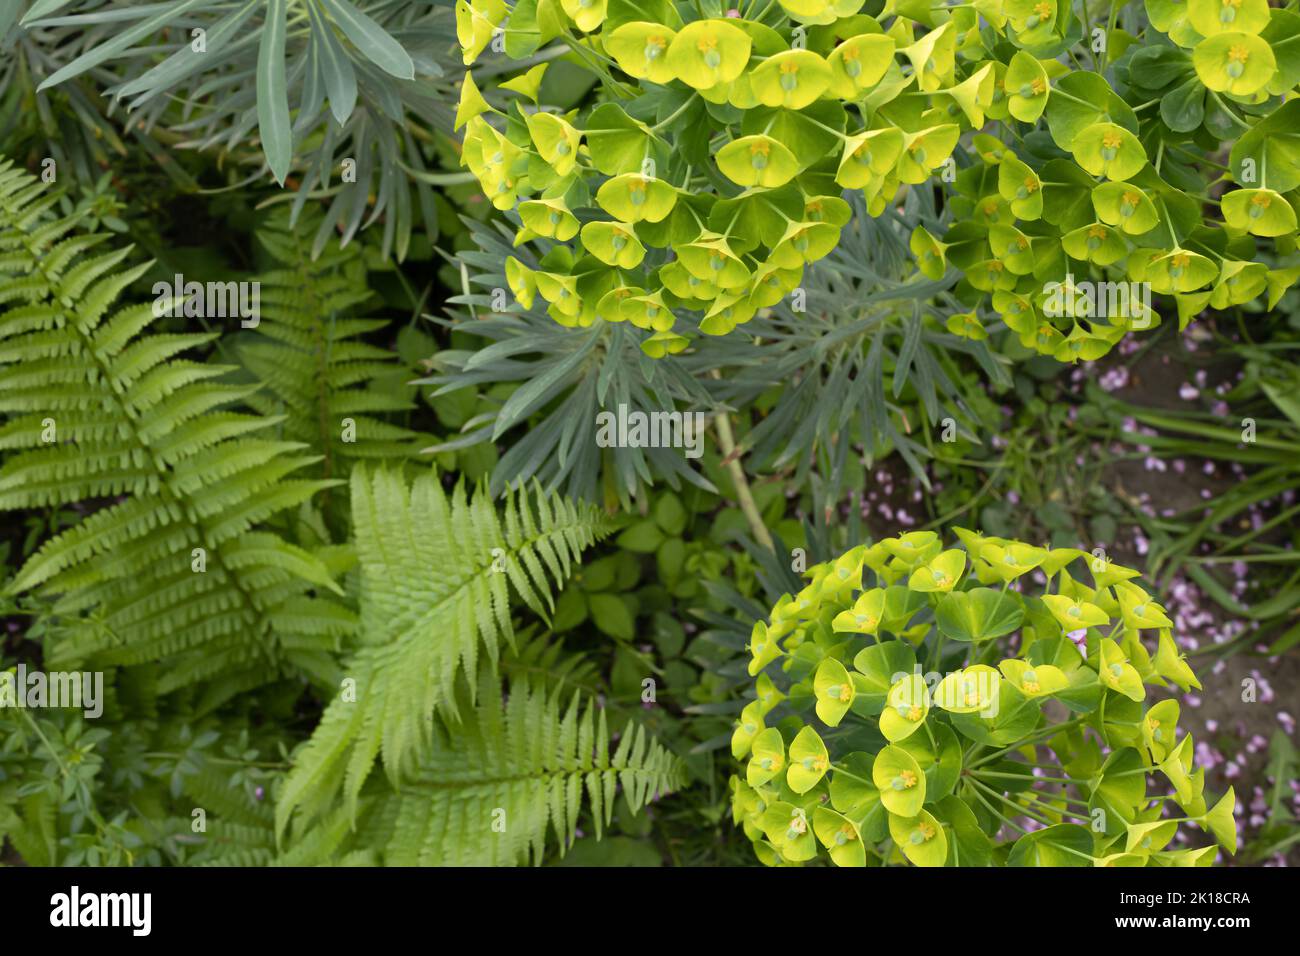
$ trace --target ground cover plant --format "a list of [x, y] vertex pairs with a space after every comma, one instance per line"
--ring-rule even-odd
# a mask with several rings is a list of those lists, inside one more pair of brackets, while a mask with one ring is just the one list
[[1300, 77], [1300, 13], [1262, 1], [748, 0], [254, 0], [21, 0], [0, 14], [0, 865], [1288, 866], [1300, 851], [1298, 488], [1300, 311], [1294, 89]]

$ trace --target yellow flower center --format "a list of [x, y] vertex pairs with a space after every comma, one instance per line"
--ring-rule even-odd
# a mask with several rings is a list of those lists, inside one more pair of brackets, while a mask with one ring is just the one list
[[780, 72], [784, 74], [796, 74], [799, 68], [797, 63], [788, 60], [780, 64]]
[[1034, 10], [1040, 18], [1045, 20], [1051, 16], [1053, 12], [1053, 6], [1047, 2], [1041, 2], [1035, 5]]
[[1002, 272], [1004, 268], [1003, 262], [997, 259], [988, 261], [988, 271], [998, 273]]
[[855, 46], [845, 46], [842, 55], [845, 60], [856, 62], [860, 56], [860, 50]]
[[805, 833], [807, 829], [807, 823], [805, 818], [799, 814], [791, 818], [790, 829], [799, 834]]
[[852, 695], [852, 687], [848, 684], [842, 684], [838, 689], [838, 699], [842, 701], [849, 701]]
[[750, 144], [749, 150], [752, 155], [758, 155], [767, 156], [770, 151], [770, 144], [766, 141], [759, 140]]
[[1137, 193], [1129, 191], [1124, 193], [1122, 197], [1123, 203], [1134, 207], [1138, 205], [1140, 201], [1140, 197]]
[[1029, 693], [1037, 693], [1040, 689], [1040, 685], [1035, 681], [1025, 681], [1022, 686], [1025, 691]]
[[1251, 204], [1266, 210], [1271, 204], [1271, 198], [1267, 193], [1259, 192], [1251, 200]]
[[918, 828], [924, 839], [928, 841], [934, 837], [936, 831], [932, 825], [923, 821]]
[[993, 216], [997, 211], [997, 204], [994, 202], [990, 202], [985, 205], [984, 210], [986, 216]]
[[716, 50], [717, 44], [716, 37], [710, 36], [704, 36], [697, 43], [697, 48], [700, 53], [703, 54]]
[[1239, 8], [1241, 4], [1241, 0], [1222, 0], [1222, 5], [1226, 7], [1231, 7], [1235, 9]]
[[1190, 263], [1190, 256], [1185, 253], [1179, 253], [1172, 256], [1171, 262], [1174, 267], [1179, 268], [1184, 268]]
[[909, 708], [907, 715], [907, 719], [914, 722], [920, 720], [922, 716], [922, 711], [920, 707], [914, 705]]
[[1104, 148], [1115, 149], [1121, 145], [1122, 139], [1118, 131], [1111, 130], [1105, 133], [1102, 140], [1102, 144]]
[[1248, 59], [1249, 54], [1247, 48], [1243, 45], [1237, 44], [1230, 47], [1228, 54], [1228, 58], [1230, 62], [1235, 62], [1244, 64]]
[[846, 823], [841, 827], [839, 832], [843, 834], [846, 840], [855, 840], [857, 835], [852, 825], [848, 823]]
[[1098, 224], [1094, 224], [1089, 229], [1088, 234], [1089, 238], [1095, 238], [1104, 240], [1107, 236], [1107, 230], [1102, 226]]
[[1045, 89], [1045, 81], [1040, 77], [1036, 77], [1031, 81], [1030, 86], [1035, 96], [1043, 93]]
[[824, 771], [828, 766], [828, 759], [824, 756], [816, 756], [813, 761], [813, 769], [816, 771]]
[[905, 788], [909, 789], [915, 786], [917, 782], [917, 778], [915, 773], [909, 770], [903, 770], [899, 775], [903, 782]]
[[1031, 194], [1039, 189], [1039, 184], [1035, 176], [1030, 176], [1025, 178], [1024, 183], [1024, 188]]

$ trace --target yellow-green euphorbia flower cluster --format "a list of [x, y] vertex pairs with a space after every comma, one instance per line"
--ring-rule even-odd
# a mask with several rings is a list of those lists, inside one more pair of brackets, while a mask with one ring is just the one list
[[[778, 601], [767, 620], [755, 622], [749, 648], [756, 692], [736, 721], [731, 750], [744, 769], [732, 779], [733, 817], [766, 864], [797, 864], [827, 856], [836, 865], [971, 865], [1172, 866], [1211, 865], [1219, 847], [1236, 851], [1233, 791], [1211, 802], [1193, 758], [1193, 738], [1179, 730], [1179, 703], [1162, 689], [1201, 687], [1172, 637], [1172, 624], [1161, 605], [1135, 581], [1139, 573], [1078, 549], [1037, 547], [959, 529], [951, 547], [932, 531], [912, 532], [853, 549], [835, 560], [809, 569], [807, 587]], [[1173, 849], [1172, 842], [1181, 823], [1193, 823], [1216, 841], [1199, 849]]]
[[[592, 103], [567, 112], [546, 107], [540, 95], [545, 63], [500, 84], [500, 105], [490, 105], [467, 70], [456, 124], [465, 128], [463, 158], [497, 208], [519, 213], [517, 244], [540, 243], [537, 267], [507, 261], [508, 284], [525, 308], [540, 298], [559, 323], [630, 322], [651, 332], [643, 347], [655, 357], [687, 346], [682, 313], [698, 314], [701, 333], [723, 335], [798, 289], [805, 269], [832, 251], [851, 212], [843, 193], [860, 190], [871, 216], [902, 204], [908, 190], [940, 190], [953, 223], [941, 239], [917, 227], [910, 244], [920, 272], [937, 279], [953, 266], [965, 275], [956, 292], [970, 310], [948, 318], [947, 330], [970, 339], [988, 336], [987, 317], [1000, 316], [1025, 346], [1065, 361], [1099, 358], [1129, 331], [1158, 324], [1149, 293], [1172, 296], [1183, 323], [1202, 308], [1242, 304], [1267, 291], [1271, 307], [1300, 269], [1268, 270], [1255, 256], [1257, 236], [1292, 251], [1297, 219], [1287, 192], [1300, 184], [1299, 152], [1267, 145], [1264, 128], [1235, 155], [1230, 174], [1242, 187], [1223, 195], [1220, 222], [1203, 223], [1202, 198], [1184, 191], [1220, 143], [1169, 144], [1158, 99], [1132, 105], [1113, 90], [1113, 61], [1142, 40], [1116, 29], [1105, 35], [1101, 55], [1065, 0], [983, 0], [948, 6], [917, 0], [874, 1], [867, 16], [865, 0], [778, 0], [704, 17], [695, 3], [570, 0], [458, 0], [457, 24], [466, 64], [473, 64], [499, 36], [505, 57], [526, 58], [548, 44], [564, 45], [600, 82]], [[1300, 66], [1280, 68], [1272, 47], [1300, 38], [1300, 17], [1257, 0], [1145, 0], [1150, 20], [1143, 41], [1173, 40], [1161, 69], [1190, 77], [1177, 102], [1218, 105], [1245, 130], [1253, 125], [1236, 112], [1294, 88]], [[1051, 138], [1030, 150], [1031, 135], [1043, 127]], [[1106, 73], [1077, 69], [1079, 55]]]

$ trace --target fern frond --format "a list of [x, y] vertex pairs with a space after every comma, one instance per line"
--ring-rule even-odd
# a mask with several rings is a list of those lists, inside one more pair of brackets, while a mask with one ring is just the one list
[[569, 574], [583, 549], [610, 531], [609, 522], [593, 507], [520, 489], [507, 496], [500, 516], [483, 489], [470, 500], [461, 484], [449, 496], [432, 472], [408, 485], [398, 470], [357, 465], [351, 479], [353, 521], [361, 576], [361, 647], [344, 667], [344, 675], [354, 681], [355, 699], [343, 694], [329, 704], [312, 738], [299, 753], [279, 800], [276, 825], [282, 830], [300, 805], [311, 816], [343, 789], [351, 808], [379, 756], [392, 780], [414, 770], [432, 740], [435, 708], [454, 715], [457, 677], [477, 672], [480, 648], [495, 668], [501, 642], [514, 645], [509, 600], [511, 590], [541, 616], [553, 606], [553, 593]]
[[183, 782], [185, 794], [193, 800], [194, 807], [203, 809], [209, 821], [219, 821], [255, 828], [269, 829], [273, 819], [273, 811], [268, 802], [253, 802], [242, 787], [232, 787], [229, 773], [217, 769], [207, 762], [202, 762], [194, 773], [184, 775]]
[[57, 819], [58, 805], [47, 793], [38, 793], [19, 799], [14, 799], [4, 835], [25, 863], [30, 866], [56, 866], [59, 860]]
[[[218, 381], [229, 369], [180, 357], [211, 341], [213, 334], [153, 334], [151, 305], [115, 305], [118, 297], [148, 266], [124, 267], [130, 248], [106, 253], [76, 231], [82, 213], [52, 220], [46, 215], [53, 200], [30, 175], [0, 161], [0, 414], [11, 416], [0, 430], [0, 446], [9, 451], [0, 470], [0, 510], [40, 509], [75, 504], [90, 505], [90, 515], [42, 545], [10, 580], [9, 594], [36, 590], [56, 600], [47, 664], [93, 661], [97, 667], [164, 662], [163, 692], [220, 677], [206, 692], [209, 703], [295, 669], [295, 649], [278, 642], [282, 608], [320, 605], [319, 616], [340, 620], [339, 606], [319, 594], [338, 590], [323, 562], [258, 526], [337, 482], [298, 477], [319, 460], [299, 442], [275, 440], [267, 435], [280, 421], [228, 409], [249, 397], [249, 388]], [[320, 670], [318, 655], [313, 650], [308, 669]]]
[[504, 651], [500, 661], [500, 670], [510, 681], [526, 679], [549, 688], [579, 689], [591, 693], [599, 692], [601, 684], [597, 662], [580, 652], [566, 651], [563, 641], [551, 635], [537, 632], [531, 627], [517, 635], [514, 648]]
[[387, 420], [386, 416], [408, 412], [414, 406], [415, 390], [403, 394], [383, 390], [377, 380], [402, 370], [395, 354], [359, 339], [388, 325], [387, 320], [352, 317], [372, 295], [366, 286], [362, 250], [359, 243], [341, 247], [336, 239], [328, 242], [315, 260], [309, 239], [319, 215], [307, 215], [297, 228], [290, 226], [287, 213], [280, 213], [258, 232], [259, 239], [281, 268], [260, 275], [261, 318], [255, 339], [240, 346], [240, 359], [265, 386], [267, 391], [249, 396], [249, 404], [265, 415], [282, 415], [281, 435], [305, 444], [322, 457], [316, 470], [322, 477], [345, 477], [352, 460], [410, 457], [430, 442], [430, 437]]
[[647, 735], [642, 726], [631, 722], [613, 750], [604, 712], [575, 692], [565, 707], [560, 688], [550, 691], [527, 679], [512, 681], [503, 703], [498, 679], [484, 667], [475, 711], [451, 731], [439, 722], [432, 751], [409, 782], [374, 800], [356, 838], [359, 845], [381, 847], [386, 865], [484, 866], [540, 863], [552, 834], [562, 853], [571, 846], [584, 804], [589, 808], [597, 838], [610, 821], [620, 789], [633, 813], [661, 794], [684, 785], [686, 772], [682, 762]]

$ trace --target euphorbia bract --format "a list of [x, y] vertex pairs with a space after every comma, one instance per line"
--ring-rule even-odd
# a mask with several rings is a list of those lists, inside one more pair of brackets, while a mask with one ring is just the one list
[[[767, 620], [755, 622], [749, 671], [759, 684], [737, 721], [731, 748], [744, 770], [732, 778], [733, 816], [766, 864], [795, 864], [823, 858], [841, 866], [888, 865], [1192, 866], [1213, 864], [1219, 846], [1235, 854], [1234, 792], [1214, 800], [1204, 791], [1204, 771], [1195, 766], [1192, 737], [1179, 731], [1179, 706], [1167, 687], [1201, 687], [1172, 638], [1172, 624], [1159, 603], [1135, 581], [1137, 572], [1075, 548], [1043, 548], [957, 529], [960, 545], [946, 548], [936, 532], [915, 532], [854, 548], [835, 561], [809, 568], [807, 587], [778, 601]], [[1174, 847], [1175, 834], [1187, 823], [1211, 835], [1214, 841], [1198, 848]]]
[[[1064, 361], [1099, 358], [1127, 333], [1159, 324], [1151, 293], [1184, 324], [1201, 309], [1237, 305], [1266, 294], [1270, 308], [1300, 274], [1300, 266], [1269, 270], [1256, 260], [1262, 248], [1292, 253], [1297, 226], [1293, 192], [1300, 184], [1300, 104], [1278, 101], [1300, 81], [1300, 59], [1278, 51], [1300, 37], [1300, 16], [1256, 0], [1145, 0], [1145, 21], [1138, 34], [1088, 25], [1064, 0], [984, 0], [947, 6], [908, 0], [784, 0], [726, 8], [717, 0], [521, 0], [509, 10], [501, 0], [459, 0], [457, 29], [467, 65], [487, 56], [523, 60], [554, 44], [595, 75], [599, 85], [590, 102], [563, 114], [539, 98], [545, 64], [533, 66], [485, 98], [467, 70], [456, 126], [465, 128], [463, 158], [497, 209], [520, 209], [517, 244], [536, 243], [539, 279], [527, 279], [562, 325], [629, 321], [647, 330], [646, 351], [658, 356], [685, 348], [692, 333], [725, 334], [799, 287], [804, 271], [833, 250], [848, 214], [844, 191], [862, 190], [871, 216], [904, 207], [908, 190], [939, 191], [950, 224], [941, 239], [919, 228], [910, 243], [919, 271], [933, 280], [960, 271], [949, 332], [980, 340], [1000, 318], [1025, 347]], [[1215, 157], [1231, 145], [1227, 168]], [[647, 295], [659, 314], [645, 318]]]

